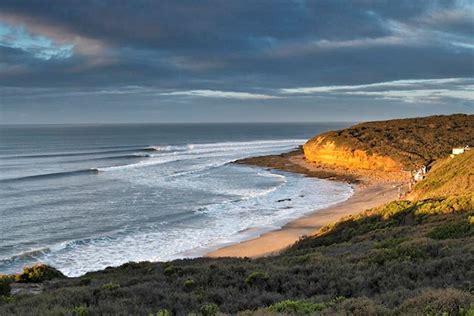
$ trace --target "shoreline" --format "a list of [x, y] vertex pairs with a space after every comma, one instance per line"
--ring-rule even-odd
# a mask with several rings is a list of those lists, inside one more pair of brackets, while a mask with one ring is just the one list
[[316, 234], [322, 227], [335, 222], [346, 216], [354, 215], [368, 209], [385, 204], [398, 198], [399, 189], [406, 183], [397, 175], [386, 176], [369, 172], [356, 173], [346, 170], [313, 164], [306, 162], [300, 149], [291, 152], [281, 154], [248, 158], [236, 161], [235, 163], [251, 165], [303, 174], [309, 177], [345, 182], [352, 185], [354, 193], [346, 200], [325, 208], [319, 209], [287, 223], [278, 229], [263, 233], [258, 237], [227, 245], [207, 253], [204, 257], [216, 258], [221, 257], [247, 257], [254, 258], [275, 255], [290, 247], [302, 237]]

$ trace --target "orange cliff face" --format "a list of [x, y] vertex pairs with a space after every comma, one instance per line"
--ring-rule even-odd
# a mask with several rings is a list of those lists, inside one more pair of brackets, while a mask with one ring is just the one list
[[303, 147], [305, 157], [308, 161], [337, 166], [354, 169], [376, 170], [380, 171], [399, 172], [402, 170], [402, 164], [387, 156], [383, 156], [375, 154], [370, 154], [363, 150], [337, 145], [334, 141], [328, 140], [325, 136], [321, 136], [312, 139], [305, 143]]

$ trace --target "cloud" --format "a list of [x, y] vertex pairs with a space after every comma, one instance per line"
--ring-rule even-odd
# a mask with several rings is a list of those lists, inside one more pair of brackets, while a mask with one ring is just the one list
[[65, 45], [60, 44], [44, 36], [36, 36], [27, 32], [22, 26], [10, 26], [0, 23], [0, 46], [16, 49], [18, 49], [31, 54], [36, 58], [45, 60], [56, 59], [65, 59], [71, 57], [73, 53], [72, 52], [74, 45], [71, 44]]
[[445, 98], [452, 98], [470, 101], [474, 101], [474, 78], [443, 78], [441, 79], [425, 79], [403, 80], [356, 85], [323, 86], [311, 87], [290, 88], [280, 89], [281, 94], [298, 95], [313, 95], [336, 96], [352, 95], [393, 100], [399, 100], [410, 103], [419, 102], [428, 102]]
[[0, 92], [5, 99], [16, 98], [20, 93], [23, 98], [37, 99], [46, 98], [71, 98], [80, 97], [103, 96], [125, 96], [125, 95], [138, 97], [143, 96], [153, 97], [157, 98], [161, 96], [175, 96], [179, 97], [183, 96], [190, 97], [217, 98], [247, 100], [259, 100], [280, 98], [280, 96], [272, 96], [274, 95], [229, 91], [207, 90], [172, 91], [170, 92], [164, 92], [160, 88], [141, 86], [123, 86], [121, 87], [115, 87], [98, 89], [50, 88], [32, 88], [26, 89], [19, 87], [0, 87]]
[[323, 103], [340, 101], [340, 107], [350, 108], [356, 100], [385, 107], [389, 111], [395, 111], [393, 104], [411, 106], [410, 102], [423, 102], [426, 107], [441, 103], [448, 108], [471, 105], [469, 82], [450, 82], [450, 78], [474, 78], [474, 42], [472, 35], [474, 12], [472, 1], [450, 0], [417, 1], [400, 0], [395, 3], [391, 0], [292, 1], [254, 0], [228, 1], [211, 0], [193, 1], [138, 1], [83, 0], [73, 5], [66, 1], [52, 0], [0, 1], [0, 23], [8, 28], [0, 36], [0, 86], [19, 88], [8, 92], [8, 102], [2, 102], [2, 106], [47, 106], [50, 101], [67, 108], [105, 102], [121, 104], [120, 98], [128, 100], [129, 107], [147, 104], [151, 109], [164, 101], [203, 104], [203, 112], [212, 116], [211, 104], [255, 105], [260, 100], [269, 100], [264, 104], [281, 105], [291, 99], [292, 103], [282, 113], [293, 114], [292, 108], [304, 102], [308, 110]]
[[472, 80], [469, 78], [444, 78], [442, 79], [424, 79], [404, 80], [400, 80], [385, 82], [372, 83], [368, 84], [356, 85], [325, 86], [317, 87], [289, 88], [279, 90], [283, 93], [292, 94], [310, 94], [320, 92], [331, 92], [335, 91], [356, 90], [364, 89], [368, 88], [389, 87], [409, 87], [425, 85], [431, 85], [453, 83], [461, 83]]
[[21, 2], [9, 1], [0, 3], [0, 21], [12, 27], [21, 27], [32, 36], [48, 38], [58, 47], [72, 47], [73, 56], [61, 64], [9, 55], [10, 60], [2, 58], [14, 75], [7, 79], [0, 78], [0, 85], [49, 86], [119, 86], [135, 84], [153, 86], [171, 90], [207, 90], [230, 91], [237, 85], [242, 92], [252, 93], [253, 87], [258, 86], [266, 89], [290, 86], [344, 84], [405, 78], [464, 77], [474, 73], [472, 42], [466, 35], [470, 32], [469, 19], [474, 13], [459, 1], [416, 2], [400, 0], [395, 7], [390, 1], [373, 2], [364, 0], [343, 2], [293, 1], [253, 1], [225, 2], [210, 0], [195, 2], [178, 2], [166, 0], [157, 2], [125, 1], [111, 6], [105, 1], [85, 0], [73, 6], [63, 1], [46, 0]]
[[450, 98], [459, 99], [467, 101], [474, 101], [474, 90], [472, 85], [463, 89], [456, 90], [444, 89], [434, 89], [412, 90], [393, 90], [376, 92], [360, 91], [349, 93], [348, 94], [364, 96], [373, 97], [391, 100], [401, 100], [409, 103], [426, 102], [436, 101], [445, 98]]
[[[28, 71], [23, 72], [26, 78], [34, 78], [37, 76], [32, 76], [32, 72], [41, 71], [43, 75], [39, 77], [59, 78], [64, 76], [57, 76], [57, 72], [53, 75], [49, 74], [45, 76], [46, 73], [58, 71], [58, 61], [63, 63], [60, 70], [62, 74], [70, 73], [73, 74], [79, 71], [83, 72], [116, 62], [115, 54], [109, 50], [107, 45], [104, 41], [81, 35], [76, 33], [68, 27], [54, 24], [37, 15], [10, 13], [6, 12], [0, 12], [0, 46], [12, 48], [20, 50], [29, 54], [39, 60], [35, 62], [28, 58], [21, 61], [23, 67], [28, 64]], [[50, 67], [52, 61], [55, 65], [51, 70], [42, 66]], [[59, 81], [65, 81], [62, 77]]]
[[225, 91], [213, 90], [191, 90], [189, 91], [178, 91], [163, 93], [160, 95], [175, 96], [187, 96], [200, 97], [217, 98], [238, 99], [242, 100], [257, 99], [274, 99], [279, 97], [265, 94], [259, 94], [244, 92]]

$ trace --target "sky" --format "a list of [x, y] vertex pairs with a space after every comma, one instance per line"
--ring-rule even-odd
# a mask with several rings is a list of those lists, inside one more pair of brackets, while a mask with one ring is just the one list
[[233, 1], [183, 0], [141, 0], [119, 1], [97, 0], [44, 0], [40, 1], [2, 0], [0, 4], [0, 124], [7, 124], [183, 122], [276, 122], [359, 121], [455, 113], [474, 113], [474, 1], [344, 0], [237, 0]]

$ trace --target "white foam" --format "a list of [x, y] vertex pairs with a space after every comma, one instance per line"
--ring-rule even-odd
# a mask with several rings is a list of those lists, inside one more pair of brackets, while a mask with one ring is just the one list
[[[135, 163], [124, 165], [94, 168], [101, 172], [140, 168], [173, 162], [183, 159], [223, 158], [227, 157], [231, 158], [220, 162], [210, 161], [204, 168], [225, 164], [234, 160], [245, 157], [252, 153], [264, 154], [270, 152], [279, 152], [283, 150], [288, 150], [295, 147], [296, 144], [301, 144], [302, 140], [279, 140], [275, 141], [262, 141], [240, 142], [228, 142], [204, 144], [190, 144], [183, 146], [149, 146], [157, 151], [171, 151], [157, 154], [146, 154], [143, 158], [152, 158], [154, 159], [145, 160]], [[171, 150], [184, 150], [182, 152]], [[184, 170], [183, 175], [188, 173]]]
[[178, 158], [173, 158], [163, 159], [153, 158], [155, 159], [146, 160], [126, 165], [112, 166], [108, 167], [96, 168], [95, 169], [100, 172], [114, 171], [121, 170], [131, 169], [144, 167], [157, 165], [179, 160]]
[[[308, 178], [298, 175], [268, 171], [260, 168], [226, 164], [231, 161], [245, 157], [283, 152], [302, 144], [305, 140], [272, 140], [241, 142], [224, 142], [208, 144], [199, 144], [154, 146], [152, 153], [148, 152], [141, 161], [123, 165], [96, 168], [104, 179], [119, 179], [121, 184], [127, 180], [125, 188], [138, 187], [126, 200], [131, 208], [137, 199], [143, 198], [143, 203], [153, 206], [152, 200], [161, 198], [161, 192], [199, 192], [214, 198], [206, 198], [197, 203], [189, 197], [183, 215], [171, 213], [173, 217], [153, 222], [141, 222], [139, 226], [121, 227], [116, 231], [110, 231], [101, 236], [88, 237], [82, 240], [68, 241], [49, 246], [49, 251], [40, 255], [39, 259], [56, 267], [69, 276], [77, 276], [89, 271], [102, 269], [108, 266], [115, 266], [129, 261], [168, 260], [201, 254], [207, 249], [257, 236], [263, 232], [277, 228], [289, 221], [316, 209], [348, 198], [352, 192], [350, 185]], [[152, 187], [144, 192], [144, 186]], [[163, 204], [171, 208], [175, 204]]]
[[[266, 231], [276, 229], [292, 219], [299, 217], [311, 211], [345, 200], [353, 193], [349, 185], [287, 174], [277, 174], [278, 178], [285, 177], [286, 183], [273, 189], [253, 194], [249, 191], [241, 195], [248, 195], [248, 199], [208, 205], [200, 210], [196, 206], [196, 213], [200, 218], [184, 224], [179, 223], [156, 225], [149, 229], [142, 229], [135, 232], [119, 233], [113, 236], [109, 235], [77, 242], [68, 242], [66, 247], [62, 246], [57, 248], [51, 247], [51, 252], [43, 256], [43, 261], [56, 267], [68, 276], [77, 276], [92, 270], [102, 269], [108, 266], [116, 266], [129, 261], [160, 261], [193, 256], [203, 254], [206, 250], [215, 248], [221, 245], [237, 242], [241, 240], [255, 237]], [[291, 198], [291, 201], [277, 202], [284, 198]], [[266, 177], [275, 177], [264, 173]]]

